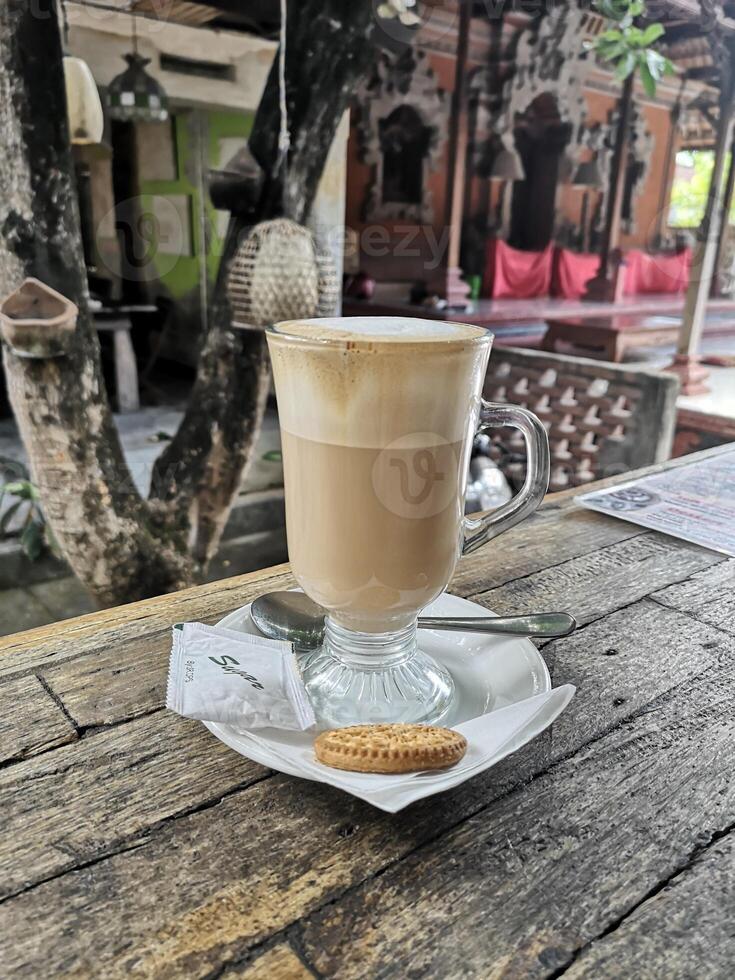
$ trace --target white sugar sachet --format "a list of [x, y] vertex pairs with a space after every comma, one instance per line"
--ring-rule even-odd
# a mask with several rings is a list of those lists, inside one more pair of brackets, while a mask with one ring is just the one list
[[187, 623], [173, 628], [166, 706], [186, 717], [236, 726], [242, 730], [269, 727], [301, 732], [314, 725], [315, 718], [302, 681], [291, 643], [198, 623]]

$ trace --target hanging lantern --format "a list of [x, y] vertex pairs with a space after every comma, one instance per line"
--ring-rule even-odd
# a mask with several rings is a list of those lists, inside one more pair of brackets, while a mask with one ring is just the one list
[[110, 82], [107, 92], [108, 115], [113, 119], [128, 121], [155, 122], [164, 122], [168, 117], [168, 101], [163, 87], [145, 70], [145, 66], [150, 63], [150, 59], [144, 58], [135, 51], [124, 56], [124, 60], [128, 63], [128, 68]]
[[133, 51], [123, 57], [129, 67], [110, 81], [107, 91], [107, 105], [110, 118], [123, 121], [162, 122], [168, 118], [168, 98], [163, 88], [157, 80], [145, 70], [151, 60], [138, 54], [136, 20], [133, 16], [133, 29], [132, 33]]
[[260, 329], [280, 320], [308, 318], [333, 314], [339, 298], [339, 281], [331, 254], [319, 247], [309, 230], [288, 219], [281, 218], [262, 222], [255, 226], [239, 248], [231, 264], [227, 289], [235, 326]]
[[65, 56], [63, 60], [70, 139], [73, 144], [98, 144], [102, 142], [104, 126], [104, 115], [98, 90], [90, 69], [85, 61], [77, 57]]

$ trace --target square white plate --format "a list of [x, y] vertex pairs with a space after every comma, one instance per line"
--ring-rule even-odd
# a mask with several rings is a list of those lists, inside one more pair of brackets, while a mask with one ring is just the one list
[[[456, 767], [441, 772], [388, 775], [349, 773], [324, 766], [315, 760], [312, 747], [314, 732], [287, 732], [271, 728], [248, 732], [217, 723], [203, 723], [217, 738], [241, 754], [269, 768], [303, 778], [327, 783], [361, 798], [388, 812], [396, 812], [414, 801], [452, 787], [489, 768], [547, 728], [571, 700], [575, 689], [568, 685], [552, 691], [548, 668], [531, 640], [470, 633], [421, 630], [421, 647], [451, 671], [457, 690], [456, 704], [445, 725], [460, 728], [468, 739], [468, 753]], [[492, 616], [483, 606], [446, 593], [424, 610], [430, 616]], [[258, 635], [246, 605], [226, 617], [217, 625]]]

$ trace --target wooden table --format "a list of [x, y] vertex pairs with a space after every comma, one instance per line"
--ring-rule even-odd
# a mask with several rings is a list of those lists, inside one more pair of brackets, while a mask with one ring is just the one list
[[272, 773], [226, 749], [199, 724], [162, 710], [171, 623], [186, 619], [214, 621], [264, 590], [291, 583], [286, 565], [5, 638], [0, 644], [2, 799], [0, 939], [2, 976], [75, 977], [373, 978], [708, 978], [732, 976], [735, 955], [732, 913], [735, 901], [735, 781], [733, 771], [735, 628], [735, 560], [582, 508], [566, 493], [551, 498], [533, 519], [463, 561], [451, 589], [502, 613], [568, 607], [583, 624], [575, 636], [543, 647], [555, 683], [576, 683], [577, 697], [551, 730], [485, 775], [391, 817], [330, 788]]
[[[547, 320], [548, 326], [541, 345], [544, 350], [555, 352], [559, 340], [585, 349], [589, 356], [616, 363], [622, 362], [626, 351], [632, 348], [675, 345], [680, 337], [682, 317], [674, 316], [632, 314], [628, 313], [614, 316], [580, 316], [560, 318], [554, 317]], [[706, 336], [735, 336], [735, 313], [729, 320], [709, 319], [705, 326]]]

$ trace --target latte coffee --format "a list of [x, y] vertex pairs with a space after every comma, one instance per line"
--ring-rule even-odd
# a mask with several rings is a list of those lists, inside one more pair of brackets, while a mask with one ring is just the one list
[[282, 436], [289, 556], [296, 579], [307, 594], [329, 610], [332, 621], [348, 629], [372, 633], [390, 632], [411, 624], [419, 611], [441, 593], [451, 578], [461, 547], [463, 507], [469, 451], [476, 426], [491, 337], [475, 326], [409, 318], [325, 318], [279, 324], [267, 334], [278, 398]]

